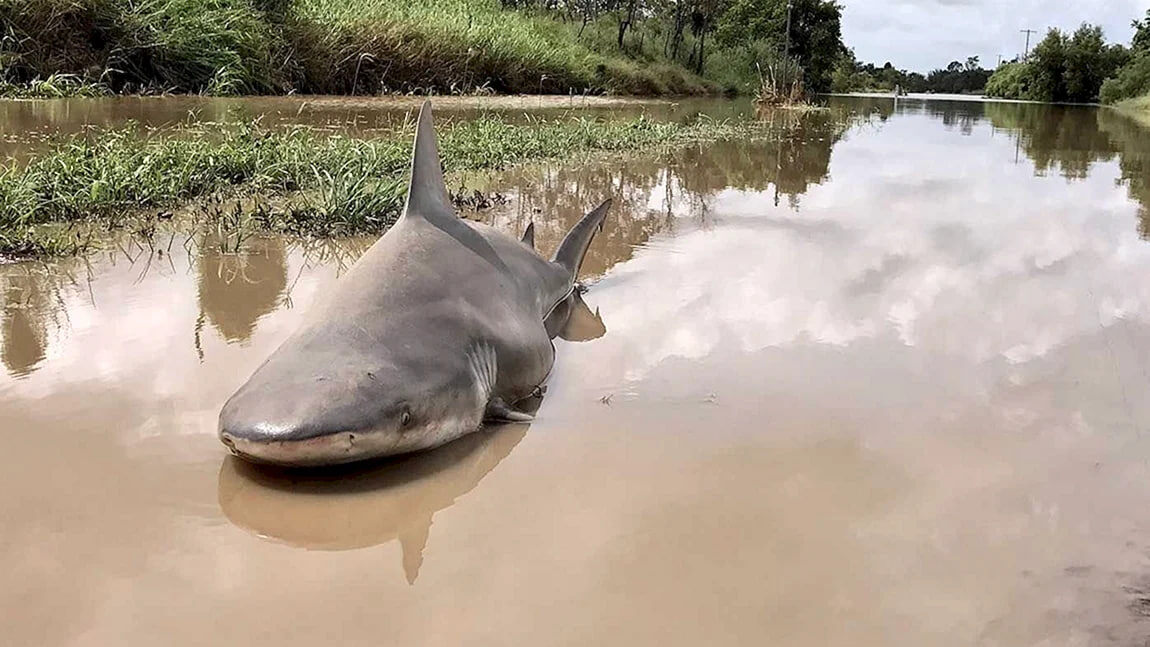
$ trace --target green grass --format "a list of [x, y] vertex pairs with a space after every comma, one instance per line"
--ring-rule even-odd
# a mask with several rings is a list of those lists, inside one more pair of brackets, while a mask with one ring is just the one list
[[311, 90], [340, 93], [419, 90], [443, 93], [487, 89], [498, 92], [553, 93], [605, 92], [625, 94], [691, 94], [715, 89], [675, 64], [635, 61], [615, 53], [603, 54], [577, 39], [575, 25], [522, 12], [501, 10], [498, 0], [433, 0], [422, 2], [380, 2], [371, 0], [296, 0], [293, 4], [295, 23], [287, 30], [300, 56], [305, 83]]
[[216, 94], [256, 93], [274, 90], [283, 51], [280, 27], [271, 21], [254, 0], [0, 0], [0, 75], [10, 86], [21, 87], [33, 79], [68, 74], [121, 91], [204, 91]]
[[[372, 140], [324, 136], [302, 129], [270, 131], [255, 123], [228, 130], [196, 125], [143, 138], [132, 127], [63, 139], [28, 164], [0, 166], [0, 255], [49, 255], [81, 250], [91, 243], [60, 223], [91, 223], [147, 229], [138, 219], [205, 196], [240, 193], [253, 198], [249, 216], [260, 227], [312, 237], [383, 231], [397, 218], [402, 207], [412, 132], [407, 128], [391, 136]], [[447, 171], [499, 169], [525, 161], [587, 153], [673, 148], [697, 141], [752, 138], [763, 127], [751, 122], [721, 122], [705, 118], [686, 123], [656, 122], [642, 118], [626, 121], [579, 118], [512, 123], [496, 117], [483, 117], [441, 129], [440, 148]], [[230, 214], [227, 208], [217, 208], [211, 217], [218, 220]]]
[[160, 91], [247, 94], [297, 92], [341, 94], [502, 92], [507, 93], [602, 93], [654, 95], [714, 93], [718, 86], [662, 58], [639, 52], [633, 58], [600, 41], [598, 25], [580, 38], [577, 25], [540, 14], [502, 9], [499, 0], [191, 0], [0, 0], [0, 94], [21, 94], [36, 79], [66, 74], [120, 92]]
[[88, 82], [78, 76], [69, 74], [54, 74], [44, 79], [36, 78], [24, 83], [12, 83], [0, 80], [0, 97], [21, 98], [21, 99], [36, 98], [95, 97], [111, 95], [111, 91], [107, 86], [97, 83]]
[[1126, 100], [1114, 105], [1117, 109], [1126, 114], [1150, 129], [1150, 93], [1140, 97]]

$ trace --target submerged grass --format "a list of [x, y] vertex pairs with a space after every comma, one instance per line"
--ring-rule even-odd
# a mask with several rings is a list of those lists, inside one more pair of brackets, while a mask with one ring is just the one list
[[[140, 214], [226, 191], [260, 197], [257, 205], [247, 211], [261, 227], [303, 235], [324, 236], [383, 231], [397, 218], [402, 208], [412, 132], [410, 126], [386, 138], [369, 140], [320, 135], [302, 128], [273, 132], [254, 122], [236, 128], [222, 129], [196, 125], [143, 138], [131, 127], [59, 140], [47, 152], [27, 164], [0, 167], [0, 255], [61, 254], [81, 249], [88, 243], [58, 224], [98, 222], [112, 227], [133, 224]], [[722, 122], [702, 117], [687, 123], [657, 122], [642, 118], [624, 121], [583, 118], [512, 123], [497, 117], [484, 117], [445, 128], [440, 135], [440, 150], [447, 171], [499, 169], [519, 162], [585, 153], [676, 147], [699, 141], [753, 137], [762, 127], [752, 122]]]

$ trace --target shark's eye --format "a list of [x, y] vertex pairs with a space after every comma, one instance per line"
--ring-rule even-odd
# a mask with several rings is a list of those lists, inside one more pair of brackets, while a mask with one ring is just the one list
[[410, 411], [404, 410], [400, 418], [400, 427], [407, 427], [411, 422], [411, 416]]

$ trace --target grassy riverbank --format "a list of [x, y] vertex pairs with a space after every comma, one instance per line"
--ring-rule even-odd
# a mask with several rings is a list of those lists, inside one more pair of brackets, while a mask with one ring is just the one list
[[1118, 103], [1115, 107], [1120, 111], [1128, 115], [1146, 127], [1150, 128], [1150, 94], [1137, 98], [1131, 99]]
[[0, 23], [6, 31], [0, 39], [0, 94], [56, 96], [69, 92], [203, 92], [213, 94], [276, 94], [290, 92], [340, 94], [500, 92], [504, 93], [603, 93], [652, 95], [716, 93], [720, 87], [671, 60], [629, 55], [580, 37], [579, 26], [539, 12], [503, 10], [498, 0], [425, 0], [418, 2], [355, 0], [0, 0]]
[[[109, 130], [92, 136], [65, 138], [28, 164], [0, 167], [0, 255], [61, 255], [81, 251], [90, 244], [91, 226], [130, 227], [140, 232], [153, 229], [160, 209], [171, 208], [211, 195], [247, 196], [235, 203], [242, 213], [220, 208], [202, 210], [206, 216], [233, 227], [256, 227], [299, 234], [324, 236], [384, 231], [402, 210], [411, 137], [409, 128], [380, 139], [367, 140], [319, 135], [307, 130], [271, 131], [251, 123], [231, 130], [195, 125], [143, 139], [134, 129]], [[703, 118], [687, 123], [654, 122], [646, 119], [616, 121], [582, 118], [514, 124], [492, 116], [441, 128], [441, 151], [447, 171], [498, 169], [521, 162], [586, 153], [673, 148], [696, 142], [753, 137], [762, 127], [750, 122], [720, 122]]]

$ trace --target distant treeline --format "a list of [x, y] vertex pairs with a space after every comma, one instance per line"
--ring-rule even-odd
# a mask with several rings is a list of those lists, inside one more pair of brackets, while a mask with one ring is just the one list
[[576, 37], [596, 51], [620, 52], [637, 61], [668, 61], [686, 67], [729, 92], [748, 92], [757, 86], [760, 70], [787, 56], [802, 67], [806, 88], [816, 91], [830, 90], [835, 63], [847, 52], [841, 33], [842, 4], [833, 0], [502, 0], [504, 7], [530, 12], [577, 26]]
[[1150, 9], [1145, 18], [1132, 23], [1135, 33], [1130, 48], [1117, 44], [1107, 44], [1101, 27], [1085, 23], [1072, 34], [1052, 28], [1025, 60], [1019, 60], [1000, 66], [987, 84], [986, 95], [995, 97], [1052, 102], [1096, 102], [1113, 103], [1150, 93]]
[[982, 93], [991, 97], [1049, 102], [1097, 102], [1112, 103], [1150, 94], [1150, 9], [1145, 18], [1132, 23], [1135, 33], [1130, 47], [1106, 43], [1102, 27], [1084, 24], [1071, 34], [1052, 28], [1027, 57], [1002, 64], [993, 72], [982, 67], [978, 57], [969, 57], [965, 62], [955, 61], [926, 75], [896, 68], [889, 62], [880, 67], [870, 63], [859, 63], [849, 52], [839, 60], [833, 72], [832, 87], [835, 92], [875, 91], [892, 92], [897, 88], [910, 92], [957, 93]]
[[925, 92], [958, 94], [967, 93], [981, 93], [992, 73], [981, 67], [978, 56], [967, 58], [965, 62], [953, 61], [944, 69], [937, 69], [926, 75], [919, 73], [895, 68], [889, 61], [882, 68], [869, 63], [861, 64], [849, 53], [839, 61], [834, 71], [832, 87], [837, 92], [878, 91], [893, 91], [897, 88], [909, 92]]

